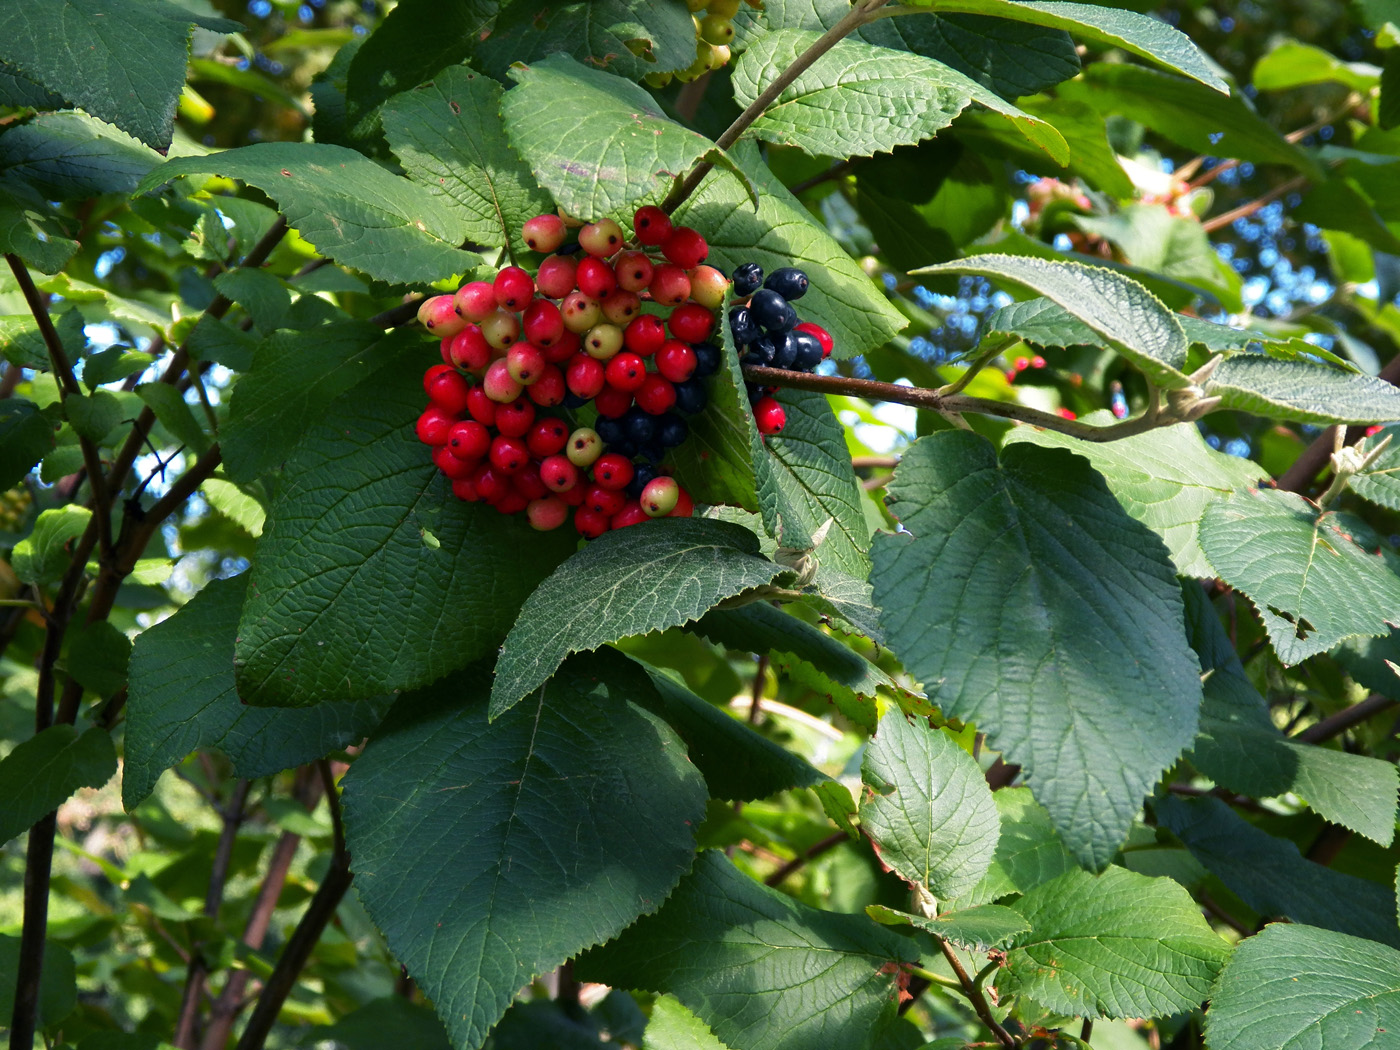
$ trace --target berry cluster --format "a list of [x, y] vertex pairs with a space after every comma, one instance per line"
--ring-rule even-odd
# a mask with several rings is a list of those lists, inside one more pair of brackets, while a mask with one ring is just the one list
[[[663, 210], [647, 205], [634, 215], [635, 248], [629, 248], [622, 228], [609, 218], [582, 227], [568, 245], [569, 227], [558, 215], [538, 215], [524, 224], [523, 237], [530, 249], [547, 254], [534, 277], [518, 266], [503, 267], [492, 282], [472, 281], [454, 293], [424, 300], [418, 318], [439, 340], [443, 363], [429, 368], [423, 380], [430, 403], [417, 422], [417, 432], [460, 499], [486, 502], [505, 514], [524, 511], [535, 528], [549, 531], [572, 519], [577, 531], [588, 538], [656, 516], [688, 516], [694, 507], [688, 494], [659, 468], [666, 451], [684, 442], [690, 432], [685, 416], [703, 410], [709, 398], [701, 379], [719, 369], [721, 350], [709, 341], [730, 282], [717, 269], [703, 265], [709, 247], [697, 230], [673, 225]], [[642, 312], [646, 301], [662, 312]]]
[[[731, 57], [730, 44], [735, 36], [733, 20], [740, 8], [740, 0], [688, 0], [696, 37], [696, 57], [691, 66], [673, 73], [649, 73], [643, 78], [649, 86], [660, 89], [667, 86], [673, 78], [682, 83], [689, 83], [710, 71], [721, 68], [728, 63]], [[753, 0], [749, 0], [752, 6], [758, 6]]]
[[0, 492], [0, 532], [17, 532], [24, 525], [33, 503], [32, 495], [28, 487], [19, 486], [4, 492]]
[[[748, 301], [730, 308], [729, 315], [730, 331], [745, 363], [810, 373], [833, 352], [833, 340], [827, 331], [814, 323], [800, 321], [791, 302], [802, 297], [809, 287], [809, 278], [802, 270], [791, 267], [780, 268], [766, 276], [758, 264], [751, 262], [739, 266], [733, 273], [734, 294]], [[759, 431], [765, 435], [779, 433], [785, 425], [785, 411], [773, 396], [779, 388], [746, 383], [748, 395]]]

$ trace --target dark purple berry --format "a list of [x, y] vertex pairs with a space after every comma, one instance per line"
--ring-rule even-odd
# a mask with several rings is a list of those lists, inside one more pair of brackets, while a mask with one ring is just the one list
[[625, 436], [623, 425], [620, 419], [600, 417], [593, 426], [601, 441], [611, 449], [619, 442], [623, 440]]
[[731, 334], [736, 344], [743, 345], [750, 343], [763, 333], [748, 307], [737, 306], [732, 308], [729, 313], [729, 321]]
[[700, 380], [694, 378], [676, 385], [676, 409], [687, 414], [694, 414], [703, 410], [708, 401], [708, 396], [704, 386]]
[[652, 441], [640, 447], [638, 451], [637, 455], [655, 464], [659, 464], [665, 455], [665, 448], [659, 440], [653, 439]]
[[774, 337], [766, 335], [758, 338], [748, 345], [743, 356], [744, 363], [765, 366], [772, 366], [777, 353], [777, 344]]
[[640, 498], [641, 491], [649, 482], [660, 474], [655, 467], [646, 463], [638, 463], [635, 467], [635, 471], [632, 480], [625, 489], [627, 495], [635, 499]]
[[746, 381], [745, 385], [747, 397], [751, 405], [755, 404], [764, 397], [767, 396], [767, 386]]
[[721, 360], [721, 353], [718, 347], [710, 343], [701, 343], [691, 346], [696, 358], [695, 375], [703, 377], [713, 374], [718, 370]]
[[733, 272], [734, 292], [735, 296], [744, 297], [750, 295], [762, 285], [764, 280], [764, 273], [757, 263], [750, 262], [740, 266]]
[[809, 286], [809, 280], [807, 276], [802, 270], [791, 267], [783, 267], [770, 274], [764, 282], [764, 288], [777, 292], [787, 300], [791, 301], [803, 297]]
[[627, 439], [640, 447], [646, 445], [654, 438], [656, 426], [654, 417], [639, 408], [634, 407], [623, 417], [622, 421]]
[[790, 367], [799, 371], [810, 372], [823, 360], [823, 349], [819, 340], [813, 335], [807, 332], [795, 330], [788, 335], [789, 344], [795, 344], [796, 350], [793, 362]]
[[752, 319], [768, 332], [784, 332], [792, 329], [797, 322], [795, 309], [790, 306], [785, 298], [777, 292], [765, 288], [756, 292], [751, 299], [749, 309]]
[[790, 331], [783, 333], [770, 336], [775, 348], [773, 359], [773, 366], [778, 368], [791, 369], [796, 358], [799, 347], [793, 337], [794, 333]]
[[668, 448], [679, 446], [685, 442], [689, 435], [688, 425], [683, 418], [673, 413], [667, 413], [658, 420], [657, 438], [663, 447]]

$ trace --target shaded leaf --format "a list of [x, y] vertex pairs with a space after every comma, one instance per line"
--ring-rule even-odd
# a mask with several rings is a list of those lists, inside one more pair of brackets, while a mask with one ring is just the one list
[[53, 428], [34, 403], [22, 398], [12, 396], [0, 402], [0, 492], [9, 489], [23, 479], [55, 444]]
[[107, 193], [130, 193], [141, 178], [163, 159], [158, 153], [115, 128], [78, 112], [42, 113], [26, 123], [10, 128], [0, 140], [0, 176], [20, 180], [52, 200], [81, 199]]
[[[585, 64], [636, 80], [650, 72], [666, 72], [687, 68], [695, 59], [695, 32], [686, 6], [678, 0], [590, 0], [586, 2], [510, 5], [503, 11], [490, 36], [477, 49], [478, 63], [494, 76], [503, 76], [512, 62], [530, 62], [561, 52]], [[640, 47], [641, 55], [634, 54], [629, 44]]]
[[1045, 808], [1037, 802], [1028, 788], [1004, 788], [993, 793], [1000, 820], [1000, 833], [990, 867], [986, 875], [974, 889], [956, 902], [959, 909], [968, 908], [1016, 894], [1023, 894], [1035, 887], [1076, 869], [1076, 863], [1063, 844]]
[[958, 944], [970, 950], [985, 950], [1001, 947], [1017, 934], [1030, 931], [1032, 926], [1020, 913], [1011, 908], [999, 905], [985, 905], [947, 913], [932, 918], [900, 912], [880, 905], [871, 905], [866, 908], [867, 914], [883, 925], [910, 925]]
[[7, 800], [0, 818], [0, 843], [8, 842], [46, 814], [54, 810], [80, 788], [100, 788], [116, 773], [116, 754], [107, 730], [94, 727], [80, 734], [72, 725], [56, 723], [17, 745], [0, 763], [0, 796]]

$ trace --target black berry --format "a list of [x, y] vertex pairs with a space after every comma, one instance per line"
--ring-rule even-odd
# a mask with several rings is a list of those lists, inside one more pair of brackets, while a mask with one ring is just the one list
[[737, 305], [730, 310], [729, 315], [730, 331], [736, 344], [743, 345], [750, 343], [761, 335], [762, 331], [749, 308]]
[[775, 291], [766, 288], [755, 292], [750, 302], [749, 311], [753, 319], [763, 328], [769, 332], [784, 332], [792, 329], [797, 322], [796, 312], [782, 295]]
[[783, 267], [770, 274], [764, 282], [764, 288], [775, 291], [789, 301], [795, 300], [802, 297], [809, 287], [809, 280], [806, 274], [799, 269], [791, 267]]
[[794, 359], [790, 367], [796, 370], [808, 372], [812, 371], [823, 359], [823, 349], [819, 340], [812, 334], [802, 331], [794, 331], [788, 334], [788, 340], [790, 344], [795, 344], [795, 354]]
[[689, 435], [688, 425], [683, 418], [673, 413], [667, 413], [659, 419], [657, 430], [657, 438], [664, 447], [669, 448], [683, 444]]
[[692, 379], [676, 385], [676, 409], [687, 414], [694, 414], [703, 410], [708, 401], [708, 396], [704, 386], [698, 379]]
[[757, 263], [751, 263], [742, 264], [733, 272], [734, 294], [740, 297], [751, 295], [764, 283], [764, 273]]
[[718, 370], [721, 360], [721, 353], [718, 347], [710, 343], [701, 343], [691, 346], [696, 358], [695, 375], [703, 377], [713, 374]]

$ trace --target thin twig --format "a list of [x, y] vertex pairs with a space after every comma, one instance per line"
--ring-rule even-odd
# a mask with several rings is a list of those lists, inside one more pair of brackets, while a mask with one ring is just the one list
[[1373, 694], [1363, 700], [1331, 715], [1313, 724], [1292, 739], [1315, 744], [1331, 739], [1379, 714], [1398, 706], [1397, 700], [1378, 694]]
[[814, 844], [802, 853], [787, 862], [764, 879], [764, 884], [771, 887], [776, 887], [812, 860], [833, 849], [849, 839], [849, 835], [844, 831], [838, 831]]
[[1227, 226], [1239, 219], [1251, 216], [1270, 203], [1306, 186], [1311, 180], [1305, 175], [1298, 175], [1282, 183], [1256, 198], [1219, 215], [1203, 221], [1200, 227], [1208, 234]]
[[933, 935], [940, 948], [956, 975], [965, 995], [967, 996], [979, 1018], [991, 1031], [999, 1043], [1010, 1050], [1014, 1050], [1017, 1044], [1014, 1038], [993, 1016], [987, 998], [974, 983], [954, 950], [944, 938]]

